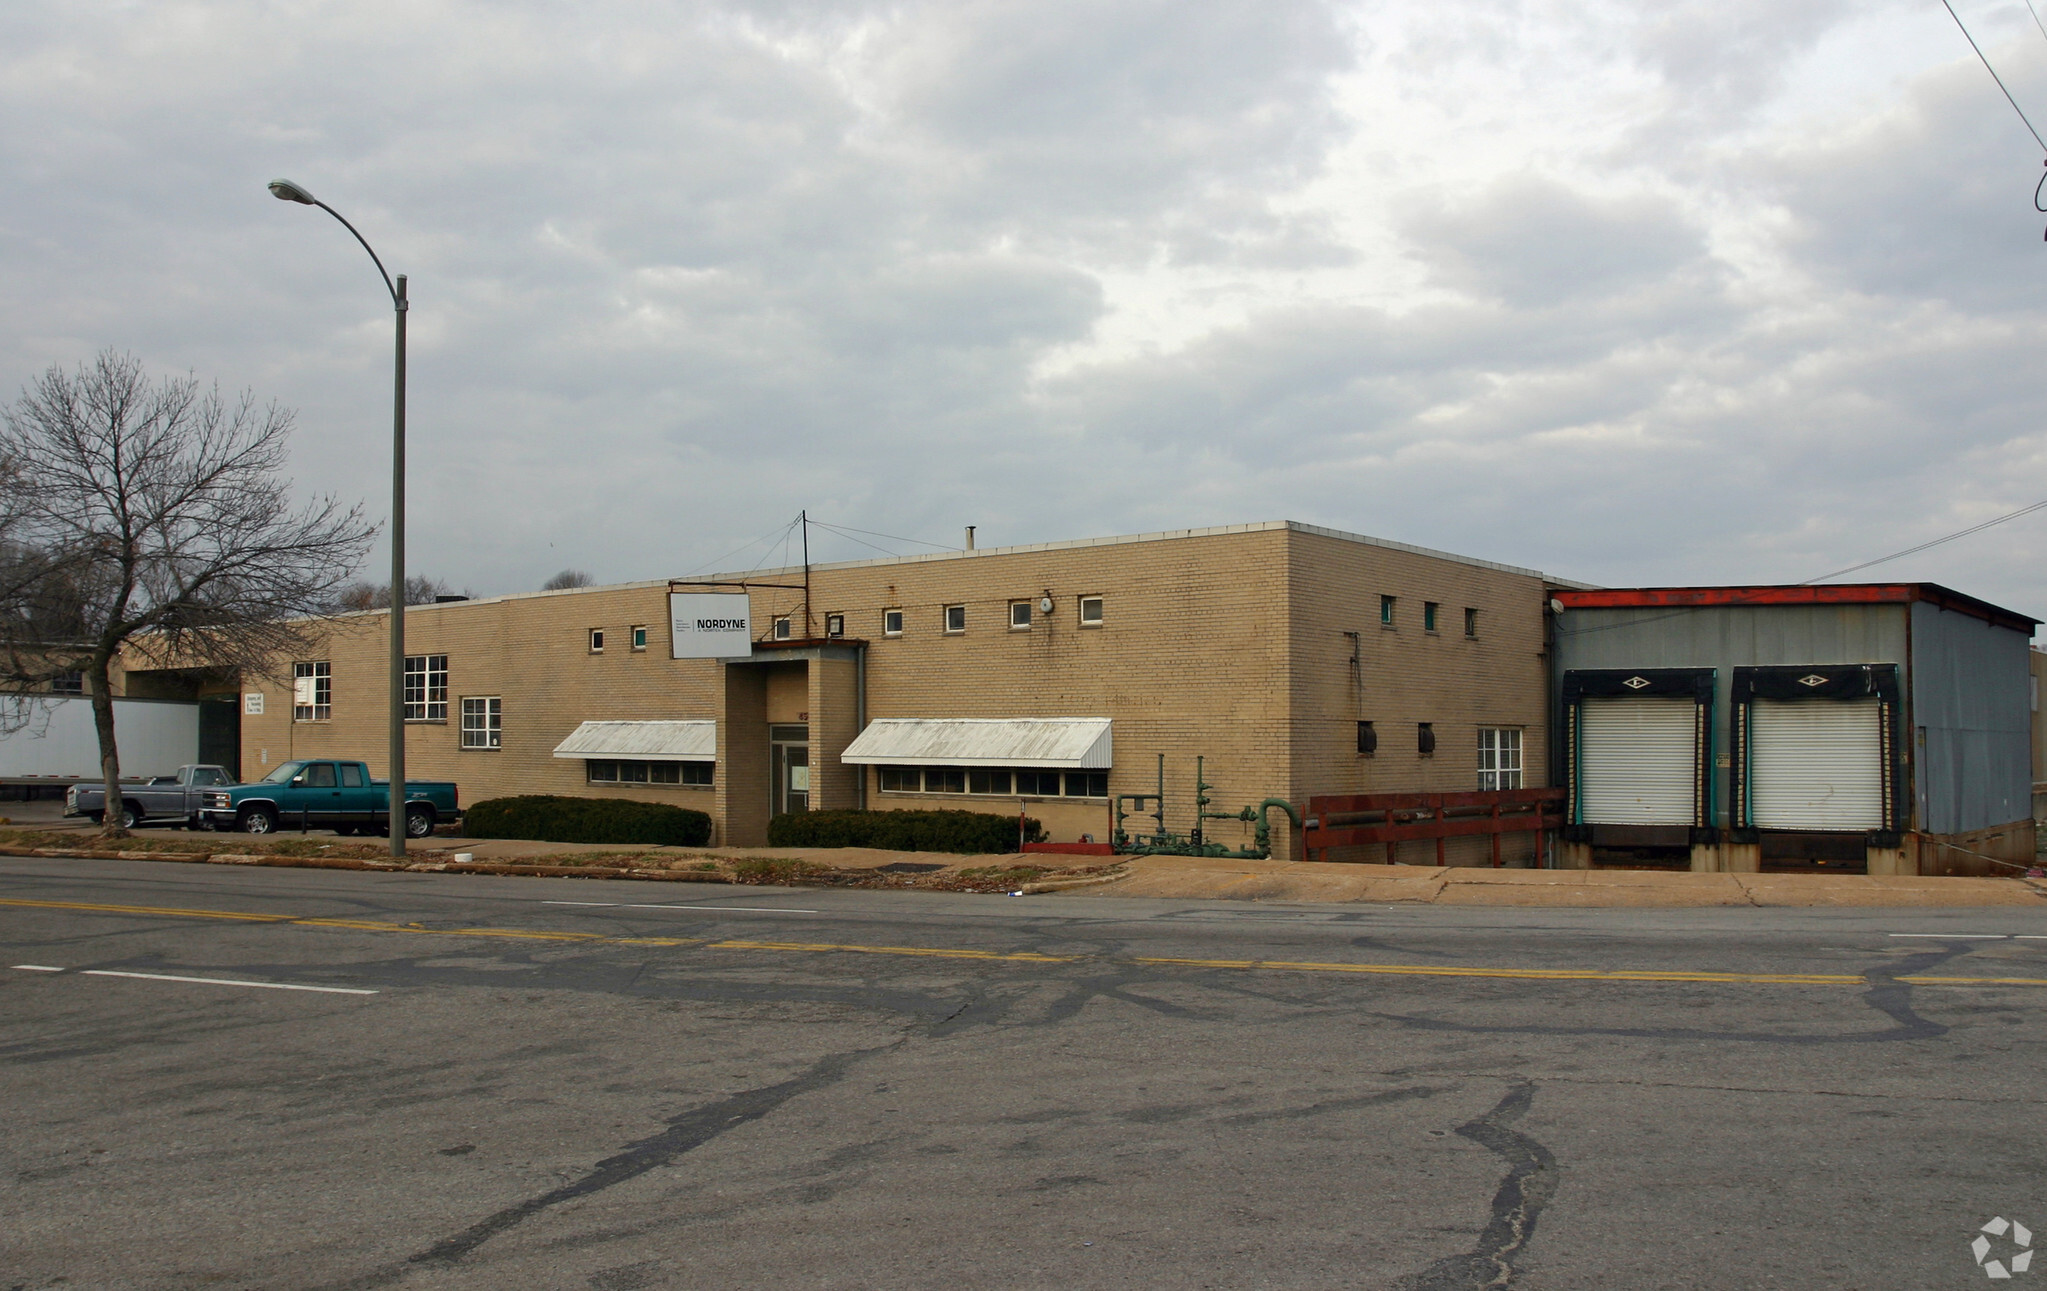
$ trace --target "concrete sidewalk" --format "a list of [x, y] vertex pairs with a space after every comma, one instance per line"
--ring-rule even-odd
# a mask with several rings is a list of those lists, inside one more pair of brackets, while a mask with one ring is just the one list
[[2047, 881], [2024, 879], [1790, 874], [1741, 874], [1614, 870], [1539, 870], [1234, 860], [1161, 856], [1128, 858], [1127, 878], [1075, 890], [1084, 895], [1320, 902], [1399, 903], [1543, 907], [1701, 907], [1705, 906], [1842, 907], [2038, 906], [2047, 914]]

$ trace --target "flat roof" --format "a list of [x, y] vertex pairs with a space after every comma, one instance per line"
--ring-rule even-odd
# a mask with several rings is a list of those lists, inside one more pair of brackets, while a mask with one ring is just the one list
[[[1280, 520], [1019, 545], [956, 550], [811, 564], [812, 573], [951, 560], [967, 560], [1026, 553], [1060, 551], [1141, 543], [1287, 530], [1429, 557], [1450, 562], [1543, 580], [1550, 586], [1583, 586], [1546, 576], [1540, 571], [1395, 541], [1293, 521]], [[430, 610], [501, 603], [515, 600], [641, 589], [663, 589], [676, 584], [739, 582], [755, 583], [801, 575], [804, 567], [799, 565], [706, 573], [694, 576], [610, 583], [578, 588], [512, 593], [434, 604], [408, 605], [407, 616]], [[327, 618], [378, 615], [387, 611], [376, 609], [320, 617]]]
[[2030, 634], [2041, 621], [1933, 583], [1863, 583], [1859, 584], [1714, 586], [1576, 589], [1553, 591], [1553, 597], [1568, 609], [1616, 609], [1639, 608], [1875, 604], [1925, 602]]

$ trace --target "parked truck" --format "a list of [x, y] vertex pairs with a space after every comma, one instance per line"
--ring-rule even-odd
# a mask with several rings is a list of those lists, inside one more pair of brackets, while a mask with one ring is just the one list
[[[194, 829], [202, 826], [201, 812], [207, 793], [232, 784], [233, 779], [224, 768], [214, 765], [190, 764], [178, 768], [177, 773], [120, 784], [122, 806], [120, 822], [124, 830], [150, 824], [170, 824]], [[70, 786], [66, 793], [64, 815], [70, 817], [84, 816], [98, 822], [104, 815], [105, 785], [82, 783]]]
[[[263, 835], [285, 827], [331, 829], [340, 834], [382, 834], [389, 829], [389, 783], [370, 778], [365, 762], [319, 759], [285, 761], [258, 782], [207, 791], [199, 814], [205, 826]], [[427, 837], [438, 823], [460, 818], [459, 793], [454, 782], [410, 781], [405, 782], [405, 833], [413, 838]]]

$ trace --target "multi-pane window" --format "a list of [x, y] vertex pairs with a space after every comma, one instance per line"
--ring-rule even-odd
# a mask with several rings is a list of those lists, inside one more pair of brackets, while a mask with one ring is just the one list
[[586, 760], [586, 777], [590, 784], [636, 784], [708, 787], [714, 783], [714, 762], [635, 761], [627, 760]]
[[51, 680], [51, 693], [77, 695], [84, 693], [84, 680], [82, 671], [73, 671], [59, 674]]
[[299, 662], [294, 664], [294, 721], [324, 721], [332, 718], [332, 684], [331, 661], [313, 662]]
[[897, 636], [902, 635], [904, 628], [904, 613], [900, 608], [891, 608], [883, 610], [882, 623], [884, 636]]
[[502, 728], [501, 697], [464, 697], [461, 702], [461, 719], [460, 744], [463, 749], [497, 750], [501, 748]]
[[1439, 603], [1433, 602], [1424, 602], [1424, 631], [1432, 633], [1438, 631], [1438, 622], [1440, 607]]
[[1478, 787], [1482, 790], [1504, 790], [1521, 788], [1523, 772], [1523, 731], [1518, 728], [1481, 728], [1478, 733]]
[[1032, 625], [1032, 605], [1030, 601], [1014, 601], [1009, 604], [1009, 625], [1012, 630], [1022, 629], [1027, 631]]
[[928, 766], [886, 766], [878, 769], [880, 791], [893, 793], [956, 794], [1008, 797], [1037, 797], [1106, 798], [1108, 794], [1108, 772], [1102, 770], [1076, 771]]
[[404, 721], [446, 721], [448, 713], [448, 672], [446, 655], [406, 656], [404, 667]]
[[1391, 627], [1395, 625], [1395, 612], [1398, 598], [1390, 595], [1380, 595], [1380, 621], [1383, 627]]
[[966, 607], [962, 605], [950, 605], [944, 607], [944, 632], [951, 634], [965, 633], [966, 628]]
[[1095, 626], [1103, 625], [1105, 607], [1104, 598], [1097, 596], [1088, 596], [1079, 598], [1079, 622], [1082, 627]]

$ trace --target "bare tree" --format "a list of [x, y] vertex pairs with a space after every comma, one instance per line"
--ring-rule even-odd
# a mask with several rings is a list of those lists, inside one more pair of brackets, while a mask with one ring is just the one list
[[[338, 588], [329, 599], [328, 608], [335, 612], [356, 612], [390, 608], [390, 584], [351, 581]], [[433, 604], [444, 597], [469, 598], [467, 589], [457, 594], [450, 583], [425, 575], [408, 575], [406, 579], [406, 602], [408, 606]]]
[[565, 590], [592, 586], [595, 580], [588, 572], [568, 567], [548, 579], [542, 586], [543, 591]]
[[360, 560], [375, 531], [360, 512], [323, 495], [294, 508], [283, 469], [294, 415], [275, 404], [259, 407], [247, 391], [231, 403], [190, 377], [150, 382], [137, 358], [107, 350], [72, 373], [54, 366], [3, 411], [0, 450], [0, 682], [29, 687], [72, 672], [83, 673], [93, 707], [106, 792], [105, 833], [119, 834], [119, 770], [110, 669], [122, 652], [166, 664], [187, 659], [218, 667], [263, 672], [310, 638], [301, 618], [320, 611]]

